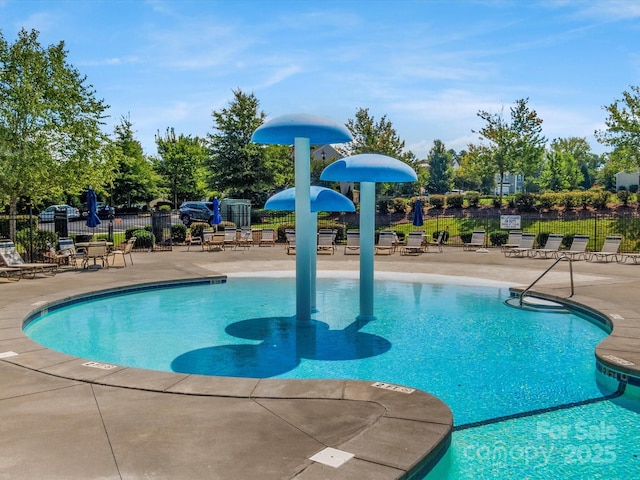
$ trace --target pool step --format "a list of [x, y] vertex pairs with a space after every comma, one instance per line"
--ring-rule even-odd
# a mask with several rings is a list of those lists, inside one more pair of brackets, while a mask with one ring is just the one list
[[535, 311], [559, 313], [569, 313], [569, 310], [561, 303], [553, 301], [530, 296], [526, 296], [522, 299], [522, 303], [521, 305], [519, 296], [513, 296], [505, 300], [505, 304], [512, 307]]

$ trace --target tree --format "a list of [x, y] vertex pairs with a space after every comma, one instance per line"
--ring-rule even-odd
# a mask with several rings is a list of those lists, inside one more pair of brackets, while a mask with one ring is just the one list
[[115, 205], [124, 205], [128, 207], [136, 203], [147, 202], [161, 195], [163, 191], [159, 188], [160, 178], [154, 170], [151, 162], [144, 156], [142, 147], [139, 141], [134, 138], [133, 125], [128, 117], [121, 117], [121, 123], [114, 128], [115, 139], [113, 143], [114, 154], [118, 167], [113, 179], [112, 198]]
[[[499, 177], [499, 183], [503, 183], [505, 173], [520, 173], [526, 177], [534, 174], [540, 167], [544, 150], [545, 138], [541, 136], [541, 126], [542, 122], [535, 111], [530, 111], [527, 105], [528, 99], [521, 99], [516, 101], [516, 105], [510, 109], [510, 121], [505, 120], [502, 112], [497, 114], [484, 111], [479, 111], [477, 115], [487, 123], [479, 132], [481, 138], [490, 142], [489, 149], [490, 155], [483, 155], [477, 158], [487, 162], [489, 166]], [[502, 188], [499, 188], [500, 202], [502, 199]]]
[[208, 160], [210, 171], [209, 185], [215, 190], [226, 192], [229, 196], [250, 199], [254, 205], [259, 204], [263, 199], [265, 192], [273, 188], [273, 171], [267, 168], [267, 157], [265, 147], [252, 142], [251, 138], [255, 130], [264, 123], [266, 116], [264, 112], [259, 111], [259, 102], [253, 93], [247, 94], [238, 89], [233, 91], [233, 99], [227, 108], [212, 112], [214, 123], [214, 133], [208, 134], [210, 156]]
[[450, 152], [446, 150], [444, 143], [439, 140], [435, 140], [434, 145], [429, 152], [427, 160], [429, 164], [429, 180], [427, 188], [428, 193], [435, 194], [443, 194], [451, 190], [453, 186], [453, 181], [454, 173], [452, 163], [452, 156]]
[[495, 186], [495, 171], [491, 161], [491, 157], [492, 153], [489, 147], [485, 145], [479, 145], [469, 144], [466, 152], [460, 156], [460, 167], [456, 172], [456, 183], [459, 188], [467, 190], [479, 190], [482, 194], [487, 194], [491, 193]]
[[545, 155], [545, 162], [539, 180], [539, 184], [543, 190], [559, 191], [566, 190], [576, 190], [583, 177], [576, 160], [571, 154], [553, 149]]
[[640, 86], [631, 86], [629, 91], [623, 92], [623, 99], [614, 101], [611, 105], [604, 107], [609, 114], [605, 122], [607, 129], [594, 131], [596, 138], [599, 142], [610, 146], [614, 148], [623, 161], [624, 168], [628, 170], [640, 170]]
[[[354, 119], [349, 119], [346, 125], [353, 137], [353, 141], [345, 145], [342, 149], [346, 155], [353, 155], [367, 153], [375, 153], [388, 156], [403, 161], [412, 167], [419, 176], [418, 185], [426, 183], [426, 174], [421, 172], [417, 158], [411, 151], [404, 151], [405, 143], [397, 134], [392, 124], [385, 115], [377, 122], [374, 117], [369, 115], [368, 109], [359, 108]], [[383, 194], [399, 193], [410, 194], [415, 193], [417, 187], [415, 183], [405, 184], [399, 187], [394, 184], [383, 184], [378, 185], [379, 192]]]
[[566, 138], [559, 138], [552, 141], [550, 146], [553, 151], [568, 155], [574, 159], [583, 178], [575, 187], [577, 188], [581, 187], [585, 189], [589, 189], [595, 184], [597, 173], [601, 168], [603, 164], [602, 157], [591, 152], [591, 148], [586, 138], [572, 137]]
[[105, 110], [109, 107], [96, 97], [93, 88], [75, 68], [67, 63], [64, 42], [44, 48], [39, 44], [37, 31], [28, 32], [22, 28], [15, 43], [10, 45], [0, 33], [0, 201], [8, 203], [10, 210], [10, 237], [15, 239], [15, 218], [19, 199], [26, 199], [30, 205], [37, 205], [45, 199], [65, 193], [76, 194], [90, 185], [100, 188], [109, 177], [113, 166], [107, 153], [108, 139], [101, 131]]
[[176, 136], [174, 129], [167, 128], [165, 135], [161, 137], [159, 131], [155, 139], [159, 156], [154, 163], [155, 170], [162, 178], [165, 185], [168, 189], [175, 208], [184, 200], [202, 198], [206, 196], [206, 185], [205, 181], [206, 175], [204, 164], [207, 157], [207, 152], [203, 142], [200, 138], [181, 135]]

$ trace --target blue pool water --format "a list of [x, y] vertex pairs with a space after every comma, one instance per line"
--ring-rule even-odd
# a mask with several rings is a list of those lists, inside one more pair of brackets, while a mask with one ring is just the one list
[[[549, 479], [549, 471], [565, 465], [567, 454], [544, 463], [521, 462], [511, 454], [502, 464], [486, 452], [502, 452], [497, 441], [506, 441], [505, 449], [520, 447], [531, 454], [531, 445], [544, 446], [557, 452], [575, 445], [577, 462], [584, 461], [586, 444], [571, 437], [557, 439], [547, 433], [560, 424], [580, 431], [576, 424], [586, 418], [587, 429], [595, 429], [602, 414], [616, 430], [616, 461], [596, 465], [593, 460], [584, 468], [609, 468], [619, 465], [625, 443], [639, 444], [627, 434], [629, 422], [638, 424], [638, 412], [606, 400], [556, 411], [555, 407], [603, 398], [595, 378], [593, 348], [607, 334], [593, 323], [574, 315], [520, 311], [503, 305], [509, 289], [397, 281], [375, 282], [375, 321], [356, 321], [359, 305], [357, 280], [341, 277], [318, 279], [317, 311], [310, 322], [300, 326], [292, 317], [295, 311], [295, 284], [293, 278], [234, 278], [223, 284], [148, 290], [74, 304], [53, 310], [24, 328], [29, 337], [53, 349], [97, 361], [159, 370], [216, 375], [282, 378], [346, 378], [382, 381], [423, 389], [443, 399], [453, 411], [456, 427], [451, 450], [429, 478], [536, 478], [534, 472]], [[626, 459], [624, 467], [638, 466], [637, 456]], [[521, 414], [525, 417], [492, 423], [495, 419]], [[598, 459], [598, 451], [590, 451], [591, 459]], [[612, 452], [602, 451], [610, 461]], [[527, 412], [545, 411], [528, 417]], [[604, 475], [588, 478], [618, 478]], [[558, 478], [586, 478], [564, 475]]]

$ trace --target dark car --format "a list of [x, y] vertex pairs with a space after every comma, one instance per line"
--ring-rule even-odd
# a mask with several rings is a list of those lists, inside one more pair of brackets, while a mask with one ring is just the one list
[[205, 222], [210, 224], [213, 218], [213, 202], [193, 201], [189, 201], [182, 204], [179, 209], [179, 218], [187, 227], [193, 222]]
[[[97, 214], [100, 219], [108, 219], [111, 215], [115, 215], [115, 208], [110, 206], [104, 202], [97, 202], [97, 206], [96, 211]], [[82, 216], [86, 218], [88, 215], [87, 203], [83, 203], [80, 209]]]

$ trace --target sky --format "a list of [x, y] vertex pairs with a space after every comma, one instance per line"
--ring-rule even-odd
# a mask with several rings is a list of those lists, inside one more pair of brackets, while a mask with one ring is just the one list
[[528, 99], [528, 105], [543, 120], [542, 133], [547, 139], [585, 137], [598, 155], [611, 149], [596, 142], [593, 131], [605, 128], [606, 106], [622, 98], [623, 92], [640, 83], [640, 0], [386, 0], [224, 0], [0, 0], [0, 30], [6, 42], [14, 43], [20, 29], [37, 29], [42, 46], [64, 41], [69, 63], [85, 77], [108, 106], [105, 132], [111, 134], [124, 117], [129, 119], [146, 155], [157, 155], [155, 136], [172, 127], [178, 135], [205, 137], [214, 131], [213, 113], [229, 106], [235, 89], [255, 95], [268, 119], [291, 113], [323, 114], [344, 125], [363, 107], [377, 121], [386, 115], [407, 149], [423, 160], [438, 139], [449, 149], [462, 150], [470, 143], [480, 143], [476, 132], [485, 125], [477, 115], [480, 110], [503, 115], [506, 120], [517, 99]]

